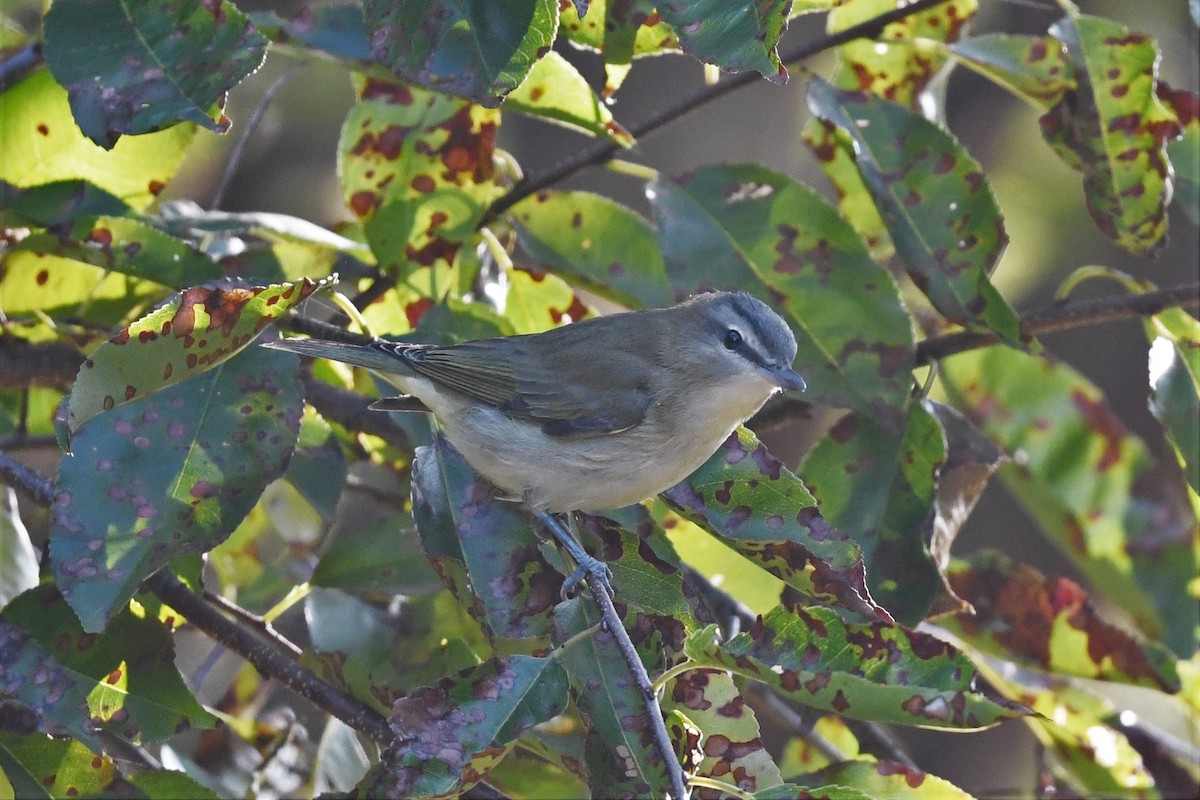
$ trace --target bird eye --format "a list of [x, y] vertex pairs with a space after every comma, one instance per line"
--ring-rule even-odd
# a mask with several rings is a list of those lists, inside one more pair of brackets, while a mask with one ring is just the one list
[[726, 349], [733, 350], [737, 349], [743, 341], [743, 338], [739, 331], [735, 329], [730, 329], [725, 332], [723, 343]]

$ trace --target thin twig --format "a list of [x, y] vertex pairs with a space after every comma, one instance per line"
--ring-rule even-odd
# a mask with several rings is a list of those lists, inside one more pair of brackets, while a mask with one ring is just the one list
[[255, 630], [278, 650], [294, 660], [298, 660], [302, 655], [302, 650], [296, 645], [278, 632], [271, 623], [267, 622], [263, 617], [259, 616], [215, 593], [205, 590], [200, 595], [203, 600], [211, 605], [240, 620]]
[[[600, 164], [612, 158], [620, 149], [618, 145], [607, 140], [595, 140], [548, 171], [522, 179], [510, 191], [493, 203], [479, 225], [485, 225], [521, 200], [541, 190], [556, 184], [586, 167]], [[781, 55], [781, 62], [791, 64], [808, 59], [819, 53], [857, 39], [875, 36], [887, 25], [946, 2], [946, 0], [916, 0], [910, 3], [836, 33], [824, 35], [810, 42], [803, 43]], [[640, 138], [733, 91], [761, 79], [757, 72], [747, 71], [731, 76], [704, 88], [642, 121], [627, 127], [633, 137]]]
[[0, 62], [0, 93], [14, 86], [43, 62], [42, 48], [40, 42], [28, 45]]
[[300, 62], [293, 65], [276, 79], [267, 89], [243, 128], [232, 149], [209, 203], [209, 211], [220, 209], [225, 194], [240, 163], [249, 140], [260, 124], [267, 110], [277, 95], [301, 70], [307, 66], [307, 62]]

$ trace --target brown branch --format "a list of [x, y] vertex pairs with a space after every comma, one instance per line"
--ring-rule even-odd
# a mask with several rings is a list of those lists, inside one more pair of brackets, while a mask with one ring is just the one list
[[80, 351], [71, 345], [61, 342], [31, 343], [17, 337], [0, 335], [0, 390], [36, 386], [65, 389], [73, 383], [84, 357]]
[[[523, 199], [557, 183], [587, 167], [601, 164], [611, 159], [620, 149], [615, 143], [605, 140], [596, 140], [546, 172], [523, 179], [489, 208], [480, 224], [486, 224]], [[917, 0], [836, 33], [824, 35], [780, 55], [784, 64], [793, 64], [856, 39], [876, 36], [887, 25], [946, 2], [946, 0]], [[633, 138], [640, 138], [725, 95], [760, 79], [758, 72], [748, 71], [737, 74], [706, 87], [638, 123], [627, 126]]]
[[[314, 704], [352, 727], [383, 743], [391, 742], [394, 736], [386, 720], [372, 709], [339, 691], [277, 650], [275, 645], [266, 643], [249, 631], [230, 620], [164, 569], [146, 578], [143, 585], [164, 602], [179, 612], [191, 623], [228, 649], [240, 655], [265, 675], [280, 681]], [[53, 483], [47, 478], [0, 451], [0, 478], [24, 492], [37, 503], [49, 507], [54, 499]]]

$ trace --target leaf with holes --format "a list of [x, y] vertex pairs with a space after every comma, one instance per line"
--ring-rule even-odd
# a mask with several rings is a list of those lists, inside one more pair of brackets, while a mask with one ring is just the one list
[[413, 510], [423, 550], [443, 580], [492, 637], [538, 640], [549, 635], [553, 607], [558, 601], [562, 577], [546, 563], [539, 550], [539, 538], [531, 528], [531, 519], [520, 505], [495, 500], [493, 487], [476, 473], [440, 433], [429, 447], [417, 448], [412, 480]]
[[184, 152], [194, 135], [194, 126], [179, 125], [157, 133], [124, 138], [108, 151], [97, 146], [80, 132], [71, 114], [66, 91], [56, 84], [48, 71], [42, 68], [0, 94], [0, 117], [4, 122], [4, 135], [0, 137], [0, 179], [19, 187], [33, 187], [61, 180], [84, 180], [109, 193], [136, 210], [143, 210], [161, 193], [181, 162]]
[[298, 435], [304, 403], [294, 355], [254, 347], [191, 380], [126, 402], [75, 430], [72, 453], [63, 458], [57, 479], [50, 550], [58, 584], [88, 631], [102, 631], [112, 614], [134, 594], [142, 580], [179, 554], [206, 552], [227, 538], [255, 504], [266, 485], [284, 472]]
[[32, 589], [12, 601], [0, 614], [0, 701], [14, 716], [27, 713], [38, 731], [53, 735], [71, 734], [97, 753], [102, 752], [102, 735], [111, 735], [132, 743], [160, 742], [193, 725], [210, 729], [217, 721], [194, 699], [176, 668], [170, 631], [156, 620], [136, 616], [127, 609], [117, 614], [105, 634], [85, 633], [56, 588], [48, 584]]
[[599, 137], [605, 138], [623, 148], [631, 148], [636, 143], [631, 134], [614, 119], [608, 107], [590, 88], [586, 80], [569, 61], [554, 51], [548, 53], [533, 66], [523, 83], [508, 95], [503, 108], [539, 118]]
[[1197, 519], [1184, 494], [1183, 482], [1151, 480], [1153, 463], [1145, 443], [1128, 432], [1106, 404], [1099, 390], [1069, 366], [1002, 347], [989, 347], [942, 360], [940, 378], [952, 402], [1010, 454], [1021, 453], [1020, 460], [1001, 466], [998, 475], [1048, 536], [1090, 581], [1092, 590], [1129, 613], [1147, 637], [1164, 641], [1177, 655], [1188, 656], [1195, 649], [1196, 605], [1190, 591], [1197, 569], [1192, 544]]
[[558, 25], [558, 3], [554, 0], [493, 0], [487, 3], [466, 3], [441, 0], [420, 3], [413, 0], [365, 0], [364, 13], [371, 54], [375, 60], [401, 78], [439, 92], [456, 95], [488, 107], [497, 107], [507, 94], [519, 85], [536, 62], [551, 48]]
[[956, 594], [974, 607], [974, 613], [963, 611], [939, 618], [938, 623], [979, 650], [1008, 660], [1013, 658], [1047, 672], [1152, 687], [1171, 694], [1181, 689], [1173, 655], [1163, 646], [1129, 632], [1103, 618], [1084, 589], [1066, 577], [1050, 578], [1029, 565], [1015, 562], [997, 552], [985, 551], [966, 561], [953, 562], [947, 577]]
[[448, 268], [462, 244], [475, 235], [475, 229], [489, 203], [498, 196], [493, 156], [500, 114], [465, 101], [398, 82], [369, 78], [359, 82], [359, 102], [351, 109], [344, 122], [339, 147], [341, 186], [351, 211], [363, 222], [366, 238], [381, 270], [394, 277], [406, 276], [419, 268]]
[[628, 208], [602, 196], [584, 192], [542, 191], [516, 204], [511, 211], [522, 248], [535, 259], [538, 265], [556, 272], [601, 294], [633, 306], [658, 307], [672, 304], [674, 298], [667, 280], [663, 258], [652, 230], [645, 220]]
[[768, 0], [757, 2], [750, 0], [694, 0], [690, 2], [665, 2], [657, 5], [657, 11], [675, 32], [685, 53], [703, 62], [716, 65], [727, 72], [755, 71], [778, 84], [786, 82], [788, 75], [777, 54], [776, 45], [787, 24], [791, 0]]
[[938, 473], [946, 454], [942, 431], [935, 417], [920, 404], [912, 404], [900, 436], [865, 417], [854, 413], [841, 419], [808, 455], [798, 473], [816, 500], [825, 519], [838, 530], [851, 536], [861, 546], [867, 565], [867, 582], [873, 598], [904, 624], [915, 625], [925, 617], [941, 583], [929, 550], [935, 519], [935, 490]]
[[835, 124], [853, 139], [858, 168], [878, 207], [897, 251], [914, 283], [925, 293], [940, 313], [955, 323], [989, 329], [1011, 344], [1023, 345], [1018, 316], [988, 280], [1008, 241], [1002, 217], [990, 187], [979, 166], [948, 133], [909, 109], [865, 94], [840, 91], [816, 77], [809, 84], [808, 103], [814, 115]]
[[806, 400], [856, 410], [897, 423], [910, 387], [914, 353], [912, 322], [899, 299], [897, 286], [886, 271], [873, 262], [855, 231], [819, 195], [786, 177], [756, 165], [706, 167], [674, 180], [659, 177], [648, 186], [670, 282], [680, 299], [703, 288], [745, 290], [769, 302], [778, 309], [798, 337], [797, 369], [809, 384]]
[[520, 734], [564, 711], [567, 699], [567, 675], [557, 660], [520, 656], [498, 657], [439, 681], [436, 685], [416, 690], [396, 703], [388, 720], [398, 738], [382, 753], [379, 764], [356, 787], [362, 796], [410, 797], [415, 796], [444, 796], [469, 789], [500, 761]]
[[1044, 111], [1056, 104], [1066, 92], [1075, 88], [1073, 64], [1067, 57], [1061, 42], [1049, 36], [1022, 36], [999, 34], [990, 34], [962, 39], [949, 45], [948, 50], [959, 62]]
[[751, 628], [722, 644], [716, 637], [716, 626], [710, 626], [689, 637], [684, 649], [697, 666], [723, 669], [766, 684], [797, 702], [857, 719], [936, 728], [979, 729], [1027, 713], [1026, 709], [978, 694], [974, 689], [976, 670], [962, 653], [931, 635], [883, 623], [854, 624], [845, 622], [830, 608], [777, 607]]
[[262, 330], [330, 281], [315, 282], [304, 279], [298, 283], [251, 287], [221, 288], [193, 287], [174, 296], [170, 301], [129, 326], [94, 351], [82, 366], [66, 407], [66, 423], [69, 434], [74, 435], [82, 425], [96, 415], [178, 383], [218, 366], [247, 346]]
[[1152, 255], [1164, 247], [1167, 225], [1166, 204], [1171, 194], [1171, 169], [1165, 153], [1166, 143], [1180, 133], [1179, 122], [1156, 96], [1157, 71], [1160, 55], [1155, 42], [1110, 20], [1083, 15], [1067, 16], [1052, 27], [1050, 32], [1065, 45], [1075, 66], [1077, 87], [1040, 118], [1043, 137], [1066, 163], [1083, 174], [1085, 199], [1097, 227], [1118, 245], [1138, 255]]
[[705, 464], [683, 481], [661, 495], [678, 513], [714, 534], [725, 543], [815, 601], [838, 604], [871, 618], [891, 620], [886, 610], [875, 604], [867, 590], [862, 552], [854, 541], [829, 526], [819, 513], [814, 500], [800, 480], [773, 457], [749, 430], [740, 427]]
[[53, 7], [46, 13], [44, 35], [46, 60], [57, 81], [68, 90], [73, 115], [84, 134], [101, 147], [111, 148], [122, 134], [139, 134], [161, 130], [181, 121], [194, 122], [214, 131], [224, 132], [231, 124], [222, 112], [227, 91], [259, 68], [265, 58], [267, 42], [238, 8], [226, 0], [202, 4], [145, 1], [99, 0], [85, 4], [64, 3]]

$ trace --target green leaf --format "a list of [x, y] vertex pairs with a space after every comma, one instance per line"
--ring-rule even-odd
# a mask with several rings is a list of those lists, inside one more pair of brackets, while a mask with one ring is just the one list
[[965, 38], [949, 45], [948, 50], [959, 62], [1044, 111], [1057, 104], [1066, 92], [1075, 88], [1073, 63], [1068, 60], [1061, 42], [1051, 37], [992, 34]]
[[57, 480], [50, 548], [58, 585], [88, 631], [102, 631], [111, 615], [135, 593], [142, 580], [180, 554], [205, 552], [226, 539], [255, 503], [266, 485], [282, 474], [295, 443], [304, 407], [295, 356], [255, 347], [192, 380], [132, 400], [94, 418], [74, 433], [72, 453], [62, 459]]
[[439, 432], [431, 446], [417, 448], [412, 481], [414, 515], [423, 550], [445, 582], [491, 636], [535, 641], [549, 635], [553, 608], [558, 601], [562, 578], [543, 558], [530, 519], [521, 506], [493, 499], [493, 487], [478, 475]]
[[127, 609], [117, 614], [105, 635], [86, 634], [56, 588], [48, 584], [23, 593], [0, 612], [0, 698], [7, 707], [13, 705], [31, 716], [40, 732], [56, 735], [71, 734], [99, 754], [102, 732], [133, 743], [162, 741], [192, 725], [209, 728], [217, 722], [190, 693], [175, 666], [170, 631], [156, 620], [136, 616]]
[[79, 217], [105, 215], [122, 217], [131, 215], [132, 209], [121, 199], [87, 181], [81, 180], [61, 180], [20, 189], [0, 179], [0, 194], [5, 204], [0, 209], [0, 223], [9, 226], [50, 227], [72, 222]]
[[439, 92], [461, 96], [490, 108], [497, 107], [507, 94], [520, 84], [535, 63], [551, 48], [559, 20], [556, 0], [490, 0], [486, 2], [443, 0], [422, 3], [417, 0], [365, 0], [364, 13], [372, 57], [401, 78]]
[[[122, 777], [113, 760], [106, 755], [98, 755], [74, 739], [55, 739], [40, 735], [22, 735], [0, 732], [0, 777], [6, 777], [14, 792], [12, 796], [30, 800], [45, 798], [104, 798], [136, 800], [147, 797]], [[201, 792], [196, 798], [207, 798]]]
[[682, 482], [661, 495], [681, 515], [720, 537], [724, 543], [756, 562], [794, 588], [818, 602], [836, 603], [872, 618], [891, 619], [885, 610], [874, 603], [865, 584], [865, 564], [858, 544], [829, 526], [819, 513], [814, 500], [800, 480], [773, 457], [749, 430], [740, 427], [705, 464]]
[[508, 272], [508, 291], [505, 297], [503, 318], [511, 324], [512, 332], [518, 334], [538, 333], [560, 325], [595, 315], [576, 291], [558, 276], [535, 271], [514, 269]]
[[856, 164], [855, 146], [850, 136], [831, 122], [812, 116], [801, 132], [801, 137], [814, 155], [818, 164], [835, 191], [838, 209], [842, 216], [858, 233], [867, 245], [871, 256], [880, 263], [889, 263], [895, 254], [895, 249], [883, 219]]
[[1194, 225], [1200, 225], [1200, 97], [1197, 93], [1172, 89], [1160, 81], [1157, 85], [1157, 96], [1177, 118], [1182, 129], [1182, 135], [1167, 142], [1167, 154], [1174, 173], [1174, 199]]
[[973, 606], [974, 613], [965, 612], [939, 617], [938, 624], [972, 646], [1000, 658], [1013, 659], [1048, 672], [1152, 687], [1171, 694], [1180, 690], [1175, 657], [1161, 644], [1150, 642], [1102, 618], [1085, 590], [1067, 577], [1049, 578], [1030, 566], [1010, 560], [997, 552], [985, 551], [967, 560], [953, 563], [947, 577], [956, 594]]
[[341, 589], [358, 594], [408, 595], [429, 593], [441, 588], [442, 584], [422, 552], [411, 520], [404, 521], [402, 516], [398, 515], [377, 522], [338, 527], [332, 543], [321, 557], [310, 580], [313, 585]]
[[[838, 47], [839, 65], [832, 82], [837, 87], [848, 91], [861, 90], [907, 107], [916, 108], [947, 60], [947, 55], [940, 43], [956, 41], [972, 22], [978, 6], [977, 0], [950, 0], [886, 25], [878, 34], [848, 42]], [[827, 19], [827, 33], [834, 34], [897, 8], [894, 0], [856, 0], [833, 6]]]
[[784, 748], [779, 760], [781, 772], [789, 780], [793, 780], [806, 773], [814, 772], [831, 764], [831, 757], [835, 754], [829, 752], [827, 748], [820, 747], [811, 740], [820, 737], [820, 741], [833, 746], [835, 753], [851, 760], [857, 758], [861, 752], [860, 744], [841, 716], [827, 715], [819, 717], [812, 725], [812, 737], [798, 736], [788, 741]]
[[0, 609], [4, 608], [9, 602], [22, 593], [38, 585], [39, 579], [38, 558], [30, 540], [28, 532], [20, 516], [15, 490], [7, 485], [0, 489], [0, 551], [5, 555], [0, 561]]
[[784, 176], [754, 165], [706, 167], [673, 181], [659, 177], [647, 189], [655, 214], [668, 275], [678, 298], [704, 288], [746, 290], [777, 307], [798, 337], [797, 368], [809, 385], [805, 400], [854, 409], [888, 420], [896, 420], [910, 390], [914, 345], [911, 319], [900, 302], [896, 285], [888, 273], [872, 261], [858, 235], [821, 196]]
[[891, 800], [972, 800], [971, 795], [943, 779], [920, 770], [896, 762], [856, 759], [834, 764], [807, 779], [813, 785], [829, 784], [837, 787], [848, 786], [872, 798], [887, 798]]
[[1200, 495], [1200, 322], [1183, 310], [1177, 308], [1164, 311], [1147, 321], [1146, 328], [1151, 344], [1149, 364], [1150, 370], [1150, 410], [1161, 423], [1194, 492]]
[[168, 293], [168, 288], [154, 282], [104, 270], [78, 261], [13, 248], [0, 255], [0, 305], [7, 314], [31, 317], [40, 312], [60, 321], [85, 317], [91, 322], [102, 325], [123, 322], [150, 302], [158, 300]]
[[360, 82], [359, 102], [350, 110], [343, 125], [339, 149], [341, 186], [351, 211], [363, 222], [366, 237], [381, 269], [392, 277], [406, 277], [419, 268], [447, 268], [464, 242], [471, 238], [487, 207], [498, 195], [493, 156], [500, 113], [454, 98], [401, 83], [370, 78]]
[[636, 58], [680, 51], [680, 43], [675, 33], [656, 11], [655, 4], [649, 0], [589, 0], [586, 16], [581, 18], [578, 8], [573, 4], [560, 4], [560, 33], [576, 46], [601, 52], [604, 60], [606, 80], [602, 95], [606, 99], [611, 98], [620, 87], [630, 69], [632, 60]]
[[56, 84], [48, 71], [37, 70], [19, 83], [0, 94], [0, 123], [5, 129], [0, 141], [0, 178], [18, 187], [31, 187], [63, 180], [84, 180], [113, 195], [136, 210], [143, 210], [160, 194], [182, 161], [184, 151], [193, 137], [194, 127], [179, 125], [158, 133], [125, 138], [108, 150], [100, 148], [82, 135], [71, 114], [66, 91]]
[[728, 72], [755, 71], [776, 83], [785, 83], [788, 75], [777, 54], [776, 45], [786, 26], [791, 3], [787, 0], [768, 0], [761, 2], [746, 0], [695, 0], [687, 3], [662, 2], [656, 7], [663, 19], [673, 28], [685, 53], [703, 62], [716, 65]]
[[935, 492], [938, 472], [945, 459], [946, 447], [938, 420], [920, 404], [912, 404], [901, 436], [866, 417], [854, 413], [841, 419], [808, 455], [798, 473], [816, 500], [824, 517], [834, 528], [852, 537], [861, 547], [868, 566], [867, 581], [872, 597], [903, 624], [914, 625], [924, 619], [941, 583], [929, 550], [935, 522]]
[[681, 674], [668, 684], [664, 699], [664, 712], [678, 712], [699, 730], [701, 738], [692, 749], [699, 756], [698, 763], [688, 765], [688, 773], [734, 783], [741, 790], [754, 793], [782, 784], [781, 772], [764, 745], [756, 716], [729, 674], [723, 670], [695, 669]]
[[953, 322], [989, 329], [1011, 344], [1021, 345], [1020, 318], [988, 280], [1008, 241], [1000, 211], [980, 166], [948, 133], [911, 110], [865, 94], [840, 91], [816, 77], [809, 84], [808, 103], [814, 115], [837, 125], [854, 140], [857, 166], [877, 205], [907, 272], [941, 314]]
[[505, 98], [504, 108], [546, 120], [608, 140], [624, 148], [632, 148], [636, 141], [625, 128], [615, 121], [608, 107], [591, 89], [586, 80], [571, 63], [552, 50], [534, 64], [524, 81]]
[[1065, 162], [1084, 175], [1084, 195], [1096, 226], [1118, 245], [1138, 255], [1151, 256], [1164, 246], [1167, 226], [1166, 204], [1171, 192], [1171, 176], [1165, 150], [1166, 143], [1181, 132], [1178, 121], [1156, 96], [1157, 71], [1160, 55], [1155, 41], [1104, 18], [1073, 14], [1051, 27], [1051, 33], [1065, 44], [1074, 63], [1078, 88], [1070, 92], [1040, 119], [1043, 136]]
[[218, 366], [249, 345], [265, 327], [329, 282], [303, 279], [300, 283], [252, 287], [218, 288], [194, 287], [175, 295], [170, 301], [129, 326], [95, 350], [83, 364], [67, 405], [66, 424], [71, 436], [91, 417], [171, 386]]
[[71, 109], [82, 133], [100, 146], [110, 150], [121, 135], [158, 131], [181, 121], [194, 122], [216, 132], [225, 132], [231, 123], [222, 112], [226, 91], [257, 70], [265, 57], [267, 42], [238, 8], [226, 0], [203, 5], [166, 3], [159, 0], [128, 1], [99, 0], [86, 4], [65, 3], [52, 6], [45, 16], [45, 56], [57, 81], [69, 91]]
[[750, 629], [721, 644], [716, 637], [716, 626], [710, 626], [689, 637], [684, 649], [697, 666], [724, 669], [763, 683], [801, 703], [856, 719], [935, 728], [980, 729], [1026, 712], [1019, 707], [974, 692], [976, 672], [964, 655], [934, 636], [883, 623], [847, 624], [831, 608], [776, 607]]
[[381, 754], [380, 764], [356, 787], [360, 796], [446, 796], [469, 789], [501, 758], [517, 737], [538, 723], [547, 721], [566, 708], [568, 676], [557, 660], [516, 655], [508, 658], [495, 658], [443, 680], [431, 687], [417, 690], [397, 702], [389, 719], [398, 739]]
[[1195, 649], [1196, 607], [1189, 586], [1197, 572], [1192, 540], [1196, 522], [1193, 511], [1172, 482], [1156, 481], [1148, 489], [1162, 494], [1143, 494], [1133, 488], [1152, 474], [1151, 458], [1144, 442], [1127, 432], [1094, 386], [1070, 367], [1002, 347], [991, 347], [953, 356], [942, 361], [940, 380], [951, 398], [982, 430], [1019, 459], [1000, 468], [999, 475], [1025, 509], [1088, 580], [1093, 591], [1130, 613], [1147, 637], [1161, 639], [1178, 655], [1188, 656]]
[[667, 280], [665, 266], [653, 232], [645, 220], [628, 208], [605, 197], [585, 192], [542, 191], [516, 204], [511, 211], [521, 246], [542, 266], [597, 292], [633, 306], [656, 307], [670, 305], [674, 298]]
[[364, 66], [372, 62], [362, 8], [357, 5], [303, 5], [291, 16], [284, 18], [272, 11], [251, 12], [247, 15], [255, 27], [274, 44], [286, 47], [293, 46], [307, 56], [318, 52], [355, 66]]

